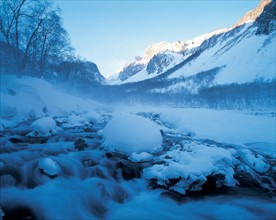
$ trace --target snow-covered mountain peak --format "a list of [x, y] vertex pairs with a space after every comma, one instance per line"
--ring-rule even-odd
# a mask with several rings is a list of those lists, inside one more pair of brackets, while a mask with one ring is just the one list
[[217, 29], [213, 31], [209, 32], [194, 38], [193, 39], [184, 41], [184, 50], [190, 49], [200, 46], [202, 42], [214, 36], [214, 35], [218, 35], [226, 32], [230, 30], [232, 28], [224, 28], [222, 29]]
[[145, 50], [145, 53], [144, 58], [146, 59], [150, 59], [155, 55], [161, 52], [167, 51], [178, 52], [182, 51], [184, 48], [184, 42], [180, 41], [175, 42], [171, 43], [165, 42], [167, 41], [164, 41], [157, 43], [150, 46]]
[[[118, 84], [142, 81], [148, 79], [161, 75], [178, 64], [184, 65], [184, 63], [191, 65], [192, 63], [187, 61], [193, 59], [204, 51], [213, 48], [218, 51], [214, 55], [214, 56], [232, 48], [238, 48], [238, 43], [240, 46], [241, 38], [244, 44], [255, 37], [251, 35], [263, 34], [267, 35], [276, 29], [275, 11], [276, 7], [275, 1], [269, 0], [261, 0], [257, 7], [243, 16], [243, 18], [234, 25], [228, 28], [218, 29], [202, 35], [190, 40], [172, 42], [172, 43], [164, 41], [151, 45], [146, 49], [143, 57], [136, 58], [122, 69], [114, 83]], [[263, 42], [263, 47], [257, 48], [257, 51], [261, 51], [261, 49], [270, 44], [272, 36], [265, 40], [266, 36], [262, 38]], [[221, 60], [221, 63], [217, 66], [223, 66], [230, 62], [226, 62]], [[217, 55], [216, 58], [210, 63], [214, 63], [218, 59]], [[202, 65], [205, 64], [206, 56]], [[247, 45], [251, 48], [254, 45]], [[242, 38], [247, 35], [246, 39]], [[227, 41], [228, 45], [224, 45]], [[248, 55], [248, 59], [252, 56]], [[193, 62], [193, 67], [195, 67]]]
[[261, 0], [256, 8], [252, 10], [247, 12], [234, 26], [233, 24], [233, 28], [240, 26], [246, 23], [254, 21], [261, 15], [264, 10], [265, 7], [273, 1], [274, 0]]

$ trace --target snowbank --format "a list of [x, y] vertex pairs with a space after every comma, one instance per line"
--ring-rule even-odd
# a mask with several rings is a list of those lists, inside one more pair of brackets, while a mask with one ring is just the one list
[[248, 115], [244, 113], [235, 111], [223, 111], [204, 109], [175, 108], [173, 109], [160, 109], [161, 119], [170, 123], [182, 132], [192, 131], [199, 137], [206, 138], [222, 142], [236, 144], [241, 144], [257, 142], [275, 143], [275, 117]]
[[[200, 108], [176, 108], [164, 106], [157, 107], [141, 105], [136, 105], [132, 106], [121, 106], [117, 108], [117, 111], [124, 112], [129, 112], [133, 114], [136, 114], [140, 112], [153, 112], [159, 115], [159, 120], [171, 127], [184, 134], [191, 133], [195, 134], [199, 138], [205, 138], [220, 142], [241, 145], [245, 144], [251, 147], [253, 143], [258, 143], [259, 148], [264, 148], [268, 147], [271, 148], [268, 153], [275, 151], [276, 136], [275, 138], [276, 128], [275, 117], [272, 117], [264, 115], [249, 115], [248, 113], [244, 112], [229, 110], [216, 110]], [[271, 143], [270, 147], [267, 143]]]
[[115, 150], [126, 153], [130, 153], [134, 152], [136, 153], [147, 152], [151, 152], [156, 150], [160, 148], [162, 141], [162, 137], [158, 125], [151, 121], [143, 117], [135, 115], [125, 114], [114, 116], [112, 120], [108, 123], [104, 129], [102, 134], [104, 139], [103, 145], [105, 149], [111, 150]]
[[70, 115], [73, 111], [77, 112], [78, 111], [86, 112], [91, 111], [101, 106], [99, 103], [94, 101], [80, 98], [75, 96], [69, 95], [64, 92], [58, 90], [53, 86], [49, 83], [42, 79], [24, 76], [20, 78], [12, 75], [1, 75], [1, 86], [0, 99], [5, 101], [1, 105], [1, 117], [13, 117], [13, 120], [19, 122], [26, 120], [40, 117], [51, 116], [61, 116]]

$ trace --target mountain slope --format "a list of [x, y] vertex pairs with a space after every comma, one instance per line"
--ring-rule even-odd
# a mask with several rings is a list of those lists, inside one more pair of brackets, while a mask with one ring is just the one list
[[[221, 72], [215, 82], [219, 84], [228, 83], [243, 83], [253, 81], [260, 78], [269, 79], [274, 79], [274, 63], [275, 53], [273, 49], [275, 46], [275, 33], [273, 33], [275, 29], [275, 1], [267, 0], [262, 0], [258, 6], [253, 10], [249, 12], [240, 20], [236, 24], [229, 28], [214, 31], [186, 42], [178, 42], [170, 44], [163, 42], [152, 46], [147, 49], [143, 58], [139, 60], [136, 60], [124, 68], [120, 73], [116, 84], [136, 82], [158, 77], [168, 71], [173, 72], [177, 70], [170, 78], [176, 78], [194, 75], [200, 72], [219, 67], [224, 66], [222, 74]], [[200, 56], [191, 62], [187, 62], [188, 58], [200, 54]], [[186, 66], [180, 70], [177, 66]]]
[[[256, 80], [261, 78], [272, 79], [275, 77], [275, 65], [274, 67], [275, 59], [275, 32], [267, 36], [262, 35], [260, 36], [255, 35], [258, 28], [251, 24], [248, 24], [220, 36], [217, 36], [211, 39], [215, 41], [213, 46], [203, 50], [199, 57], [191, 62], [187, 65], [171, 74], [168, 78], [176, 78], [193, 75], [201, 71], [206, 71], [215, 67], [226, 66], [220, 72], [215, 80], [216, 85], [217, 84], [244, 83]], [[227, 34], [233, 34], [233, 36], [227, 36]]]

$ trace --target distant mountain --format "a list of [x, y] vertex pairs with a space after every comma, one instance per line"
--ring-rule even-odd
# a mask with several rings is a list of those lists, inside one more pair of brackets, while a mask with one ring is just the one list
[[[124, 67], [117, 80], [113, 81], [104, 93], [105, 97], [120, 98], [145, 102], [166, 103], [178, 103], [190, 106], [199, 106], [229, 108], [239, 108], [257, 106], [268, 106], [272, 107], [276, 105], [276, 68], [275, 64], [276, 56], [276, 1], [266, 0], [262, 0], [256, 9], [248, 13], [232, 27], [218, 30], [208, 33], [191, 40], [183, 42], [170, 43], [162, 42], [149, 47], [146, 51], [144, 57], [137, 59]], [[106, 94], [110, 90], [112, 95]]]
[[85, 93], [87, 89], [96, 87], [101, 86], [106, 84], [106, 80], [104, 76], [102, 76], [96, 64], [90, 61], [75, 59], [76, 60], [64, 61], [59, 63], [55, 65], [52, 65], [50, 69], [48, 78], [50, 82], [58, 83], [64, 84], [70, 87], [71, 90], [79, 91], [80, 92]]
[[176, 78], [194, 75], [200, 72], [219, 67], [223, 67], [213, 83], [219, 84], [224, 83], [240, 83], [253, 81], [259, 78], [270, 79], [275, 77], [273, 63], [275, 60], [275, 54], [273, 48], [275, 48], [275, 1], [269, 0], [262, 0], [255, 9], [245, 14], [236, 24], [231, 27], [214, 31], [188, 41], [180, 41], [172, 43], [162, 42], [148, 47], [145, 52], [144, 57], [129, 63], [118, 75], [118, 79], [113, 83], [117, 84], [137, 82], [157, 77], [163, 74], [171, 78]]
[[88, 87], [95, 85], [100, 85], [105, 84], [105, 78], [101, 75], [99, 70], [96, 64], [90, 61], [76, 60], [78, 61], [65, 61], [53, 67], [53, 70], [57, 78], [65, 79], [67, 81], [73, 83], [75, 87], [81, 88]]

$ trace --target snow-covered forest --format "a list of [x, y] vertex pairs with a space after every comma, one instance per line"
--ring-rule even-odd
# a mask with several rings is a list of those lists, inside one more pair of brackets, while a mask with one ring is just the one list
[[276, 108], [275, 66], [276, 20], [276, 2], [269, 0], [262, 0], [258, 6], [232, 27], [208, 33], [190, 41], [169, 44], [164, 42], [148, 47], [144, 57], [138, 57], [126, 66], [112, 79], [107, 79], [101, 75], [97, 65], [76, 55], [70, 43], [69, 36], [62, 23], [62, 14], [52, 1], [18, 0], [5, 0], [0, 2], [0, 53], [1, 57], [0, 130], [0, 219], [173, 219], [276, 219], [276, 213]]

